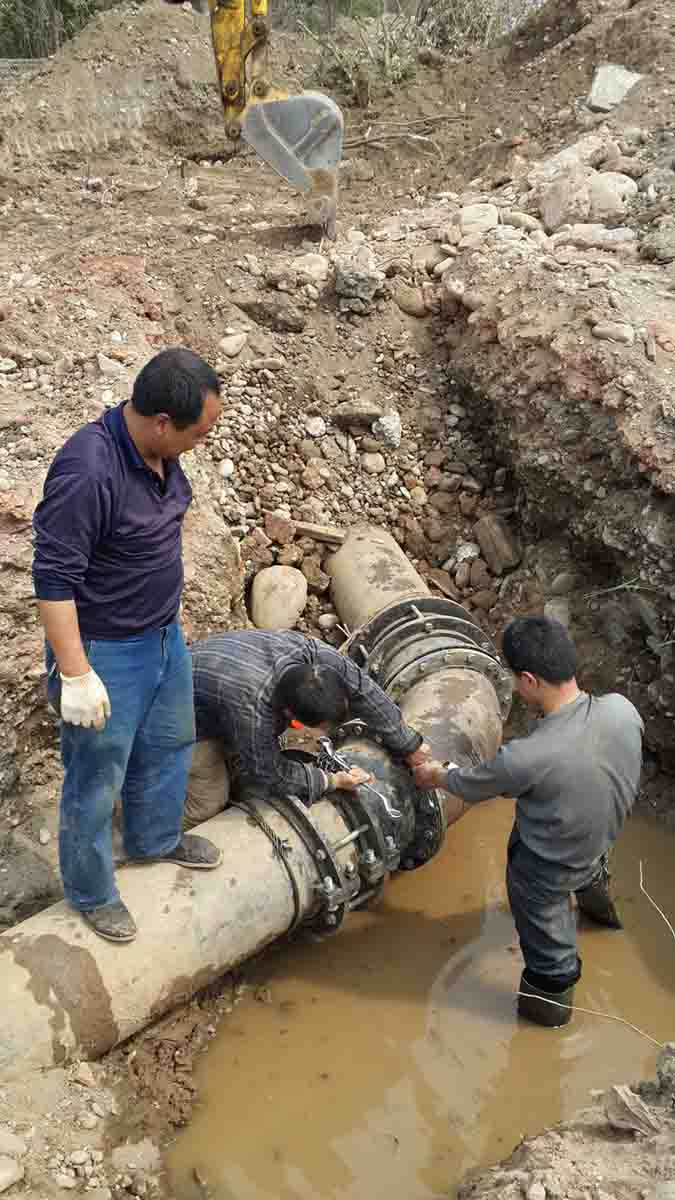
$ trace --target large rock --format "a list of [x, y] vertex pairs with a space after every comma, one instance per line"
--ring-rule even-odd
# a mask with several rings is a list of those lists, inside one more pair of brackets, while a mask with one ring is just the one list
[[306, 318], [303, 312], [282, 294], [277, 292], [270, 295], [257, 294], [237, 296], [236, 301], [237, 307], [244, 312], [259, 324], [276, 332], [285, 333], [298, 333], [304, 330], [306, 322]]
[[402, 434], [402, 429], [401, 418], [397, 410], [392, 409], [376, 420], [372, 426], [372, 431], [375, 437], [386, 445], [392, 448], [398, 448], [401, 442]]
[[582, 249], [597, 249], [620, 254], [630, 253], [634, 252], [637, 246], [637, 236], [634, 230], [623, 226], [608, 228], [598, 223], [576, 223], [554, 234], [551, 240], [555, 247], [567, 245]]
[[499, 220], [499, 213], [497, 207], [491, 203], [468, 205], [461, 209], [459, 216], [459, 223], [462, 234], [464, 238], [480, 239], [491, 230], [497, 227]]
[[608, 112], [621, 103], [631, 90], [640, 80], [642, 76], [619, 65], [607, 63], [600, 66], [596, 71], [588, 98], [587, 104], [593, 111], [602, 112]]
[[570, 146], [535, 164], [528, 173], [527, 182], [530, 188], [536, 191], [552, 182], [557, 177], [567, 174], [580, 166], [589, 167], [601, 159], [606, 152], [606, 138], [596, 133], [589, 133]]
[[589, 215], [589, 170], [578, 163], [573, 168], [557, 177], [549, 184], [543, 188], [540, 201], [540, 213], [547, 232], [553, 232], [563, 224], [575, 221], [585, 221]]
[[343, 429], [362, 426], [369, 427], [383, 416], [385, 411], [384, 405], [378, 400], [367, 394], [357, 396], [338, 405], [331, 414], [331, 419], [334, 424]]
[[602, 221], [623, 217], [630, 201], [638, 194], [638, 185], [634, 180], [618, 172], [603, 171], [593, 173], [588, 182], [589, 196], [589, 213], [593, 220]]
[[545, 228], [550, 232], [555, 232], [563, 223], [591, 221], [597, 222], [624, 217], [628, 203], [638, 192], [637, 182], [625, 175], [609, 171], [599, 172], [578, 163], [569, 170], [559, 175], [541, 190], [540, 211]]
[[400, 281], [396, 286], [393, 293], [395, 302], [401, 311], [406, 314], [418, 318], [422, 318], [429, 315], [421, 288], [412, 287]]
[[675, 261], [675, 218], [669, 216], [662, 219], [657, 228], [646, 235], [640, 246], [640, 256], [646, 260], [665, 264]]
[[322, 254], [309, 252], [293, 260], [291, 265], [300, 280], [316, 284], [323, 284], [328, 278], [330, 267], [328, 259]]
[[251, 597], [251, 608], [253, 621], [257, 628], [269, 630], [293, 629], [308, 602], [308, 582], [302, 572], [293, 567], [276, 565], [262, 569], [254, 578]]
[[335, 256], [335, 287], [341, 311], [367, 312], [384, 282], [384, 275], [378, 268], [374, 254], [370, 247], [361, 242], [346, 243]]
[[248, 340], [248, 336], [246, 332], [241, 332], [224, 336], [219, 343], [219, 348], [226, 357], [231, 358], [237, 357], [244, 348]]

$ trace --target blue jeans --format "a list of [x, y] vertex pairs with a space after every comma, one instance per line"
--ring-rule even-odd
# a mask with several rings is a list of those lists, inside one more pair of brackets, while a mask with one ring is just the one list
[[[191, 659], [178, 623], [125, 640], [83, 640], [89, 662], [108, 690], [112, 712], [103, 731], [61, 723], [61, 748], [64, 773], [60, 818], [60, 865], [66, 898], [77, 910], [89, 910], [119, 899], [114, 874], [112, 848], [112, 818], [116, 799], [121, 796], [125, 851], [132, 860], [169, 854], [179, 842], [195, 732]], [[51, 704], [60, 711], [60, 679], [51, 648], [47, 646], [48, 693]]]
[[574, 981], [580, 968], [577, 951], [576, 915], [571, 906], [571, 894], [588, 886], [599, 870], [597, 861], [584, 868], [570, 868], [558, 863], [545, 860], [531, 852], [520, 839], [515, 827], [508, 846], [507, 890], [525, 964], [529, 973], [549, 979]]

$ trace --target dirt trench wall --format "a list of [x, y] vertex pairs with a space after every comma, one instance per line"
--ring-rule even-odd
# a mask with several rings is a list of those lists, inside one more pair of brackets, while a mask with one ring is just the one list
[[[567, 530], [578, 542], [579, 553], [599, 554], [667, 594], [675, 578], [675, 417], [672, 376], [675, 365], [675, 299], [659, 296], [659, 270], [633, 264], [617, 267], [599, 253], [596, 268], [578, 251], [550, 256], [525, 250], [524, 261], [472, 254], [446, 282], [447, 339], [458, 381], [472, 388], [473, 412], [484, 434], [512, 464], [524, 489], [521, 516], [534, 534]], [[450, 295], [465, 286], [470, 307]], [[612, 340], [599, 340], [604, 329]]]
[[[480, 438], [500, 462], [512, 469], [519, 488], [517, 510], [526, 538], [568, 538], [574, 563], [606, 571], [613, 606], [637, 617], [658, 665], [636, 696], [649, 722], [649, 742], [672, 769], [672, 723], [675, 710], [674, 642], [675, 618], [675, 227], [668, 216], [640, 226], [639, 213], [645, 201], [636, 188], [624, 210], [614, 197], [613, 217], [598, 221], [593, 199], [621, 174], [608, 169], [619, 148], [607, 130], [588, 136], [500, 189], [459, 196], [459, 207], [442, 232], [454, 257], [442, 274], [439, 303], [442, 334], [452, 371], [452, 384], [471, 412]], [[637, 174], [648, 171], [632, 152], [621, 165]], [[673, 172], [669, 198], [675, 194]]]

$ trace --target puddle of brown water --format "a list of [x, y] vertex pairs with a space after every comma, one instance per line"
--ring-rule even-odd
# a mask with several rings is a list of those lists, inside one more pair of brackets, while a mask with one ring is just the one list
[[[522, 968], [503, 887], [505, 849], [513, 804], [502, 801], [476, 808], [452, 830], [442, 853], [423, 870], [396, 876], [376, 910], [350, 918], [334, 941], [274, 949], [248, 974], [250, 983], [270, 987], [271, 1004], [256, 1003], [252, 990], [223, 1024], [197, 1072], [202, 1105], [169, 1154], [169, 1172], [176, 1196], [195, 1197], [194, 1167], [206, 1182], [212, 1200], [363, 1200], [389, 1200], [392, 1195], [418, 1200], [445, 1197], [467, 1169], [503, 1158], [521, 1137], [562, 1119], [588, 1100], [590, 1089], [638, 1079], [653, 1072], [657, 1048], [617, 1023], [576, 1013], [569, 1027], [555, 1032], [518, 1023], [513, 994]], [[673, 835], [636, 817], [624, 834], [615, 857], [616, 892], [626, 927], [624, 934], [587, 927], [580, 935], [585, 974], [574, 999], [582, 1007], [620, 1014], [663, 1042], [675, 1035], [675, 947], [670, 933], [639, 891], [638, 862], [644, 859], [647, 889], [672, 918], [675, 898], [672, 877]]]

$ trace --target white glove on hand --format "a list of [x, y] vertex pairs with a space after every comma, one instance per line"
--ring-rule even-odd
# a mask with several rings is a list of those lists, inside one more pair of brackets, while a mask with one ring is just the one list
[[102, 681], [92, 668], [85, 675], [74, 677], [61, 676], [61, 719], [65, 722], [87, 728], [93, 726], [100, 731], [105, 727], [106, 719], [111, 716], [111, 705], [107, 691]]

